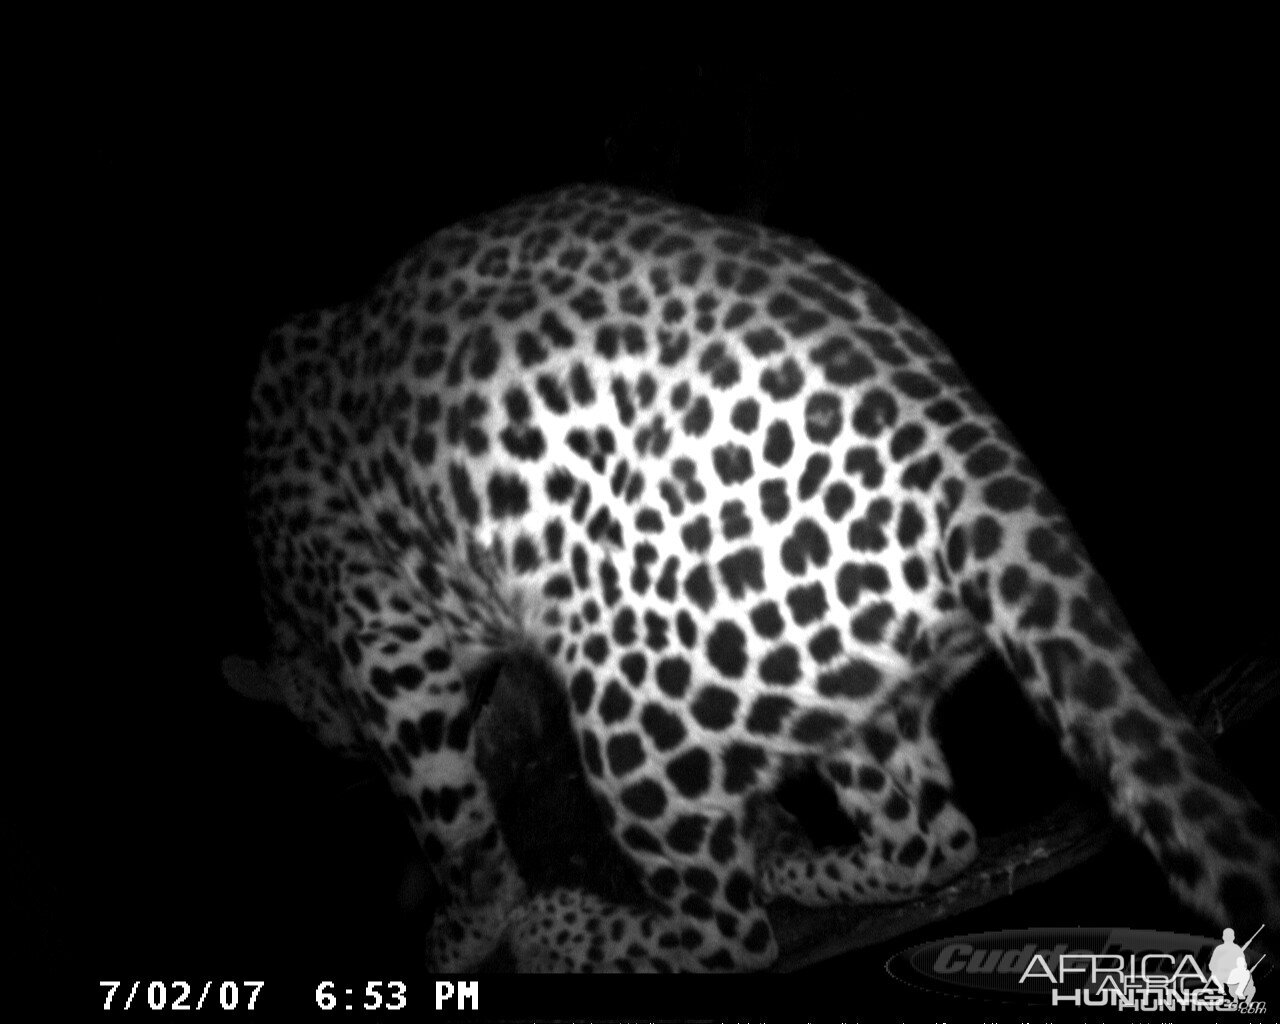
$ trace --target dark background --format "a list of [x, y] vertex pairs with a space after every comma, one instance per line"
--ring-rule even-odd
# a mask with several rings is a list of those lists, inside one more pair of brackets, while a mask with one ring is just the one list
[[[412, 966], [422, 941], [397, 899], [406, 833], [373, 786], [348, 786], [284, 719], [227, 691], [220, 658], [263, 651], [255, 579], [238, 503], [240, 436], [257, 349], [272, 325], [293, 313], [355, 297], [410, 245], [457, 218], [569, 180], [607, 180], [640, 186], [812, 238], [873, 277], [944, 339], [1058, 494], [1168, 685], [1182, 692], [1275, 637], [1280, 549], [1273, 492], [1275, 423], [1272, 116], [1258, 66], [1227, 44], [1195, 58], [1021, 51], [1019, 58], [933, 66], [921, 55], [838, 61], [631, 59], [445, 61], [344, 75], [316, 66], [287, 67], [247, 83], [240, 68], [219, 67], [182, 85], [115, 67], [85, 87], [62, 137], [71, 223], [51, 259], [55, 305], [75, 327], [38, 340], [76, 393], [54, 476], [74, 478], [66, 551], [76, 571], [75, 600], [44, 650], [92, 698], [73, 716], [92, 742], [31, 760], [43, 780], [30, 798], [34, 842], [18, 842], [37, 963], [87, 958], [94, 976], [209, 975], [217, 964], [240, 973]], [[1122, 847], [1084, 869], [837, 969], [876, 972], [888, 953], [933, 934], [1048, 924], [1191, 928], [1140, 851]], [[1031, 720], [977, 694], [962, 734], [985, 751], [996, 806], [1034, 797], [1039, 770], [1001, 735]], [[1263, 798], [1277, 802], [1262, 728], [1228, 750]], [[65, 730], [40, 717], [33, 750]]]

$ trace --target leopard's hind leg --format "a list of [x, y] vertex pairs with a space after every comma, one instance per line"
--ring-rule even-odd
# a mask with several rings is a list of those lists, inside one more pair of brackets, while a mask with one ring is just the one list
[[785, 896], [809, 906], [903, 901], [947, 883], [966, 868], [976, 856], [975, 828], [951, 799], [951, 774], [937, 741], [930, 730], [926, 709], [913, 701], [888, 710], [857, 731], [849, 743], [817, 762], [818, 771], [833, 786], [840, 808], [862, 837], [857, 842], [817, 849], [793, 828], [773, 828], [774, 836], [759, 866], [760, 886], [766, 898]]

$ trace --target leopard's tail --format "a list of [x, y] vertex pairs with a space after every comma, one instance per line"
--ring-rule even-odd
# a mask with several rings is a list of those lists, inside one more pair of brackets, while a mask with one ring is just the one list
[[[1258, 923], [1280, 924], [1280, 833], [1275, 820], [1221, 764], [1159, 677], [1135, 639], [1106, 586], [1061, 515], [1023, 516], [997, 522], [986, 508], [981, 514], [951, 526], [948, 550], [954, 557], [955, 584], [962, 603], [976, 616], [1077, 769], [1103, 791], [1115, 816], [1153, 853], [1179, 897], [1221, 926], [1255, 929]], [[1045, 495], [1036, 507], [1054, 508]]]

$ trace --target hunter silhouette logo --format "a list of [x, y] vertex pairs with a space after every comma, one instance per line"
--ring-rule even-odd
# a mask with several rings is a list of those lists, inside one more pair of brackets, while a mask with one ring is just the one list
[[1244, 951], [1265, 927], [1264, 923], [1241, 947], [1234, 944], [1235, 934], [1232, 928], [1223, 929], [1223, 943], [1216, 947], [1208, 964], [1212, 982], [1218, 991], [1245, 1002], [1252, 1002], [1256, 990], [1251, 973], [1265, 958], [1265, 953], [1250, 968]]

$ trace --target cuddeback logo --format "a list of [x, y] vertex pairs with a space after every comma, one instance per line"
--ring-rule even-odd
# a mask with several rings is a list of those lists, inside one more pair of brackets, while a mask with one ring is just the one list
[[897, 954], [886, 964], [890, 974], [901, 982], [944, 994], [1041, 1005], [1152, 1010], [1204, 1010], [1266, 1013], [1266, 1003], [1257, 999], [1258, 982], [1273, 969], [1264, 956], [1249, 960], [1246, 950], [1261, 928], [1242, 946], [1235, 945], [1235, 931], [1226, 928], [1220, 940], [1179, 933], [1124, 929], [1046, 929], [983, 933], [935, 940]]

